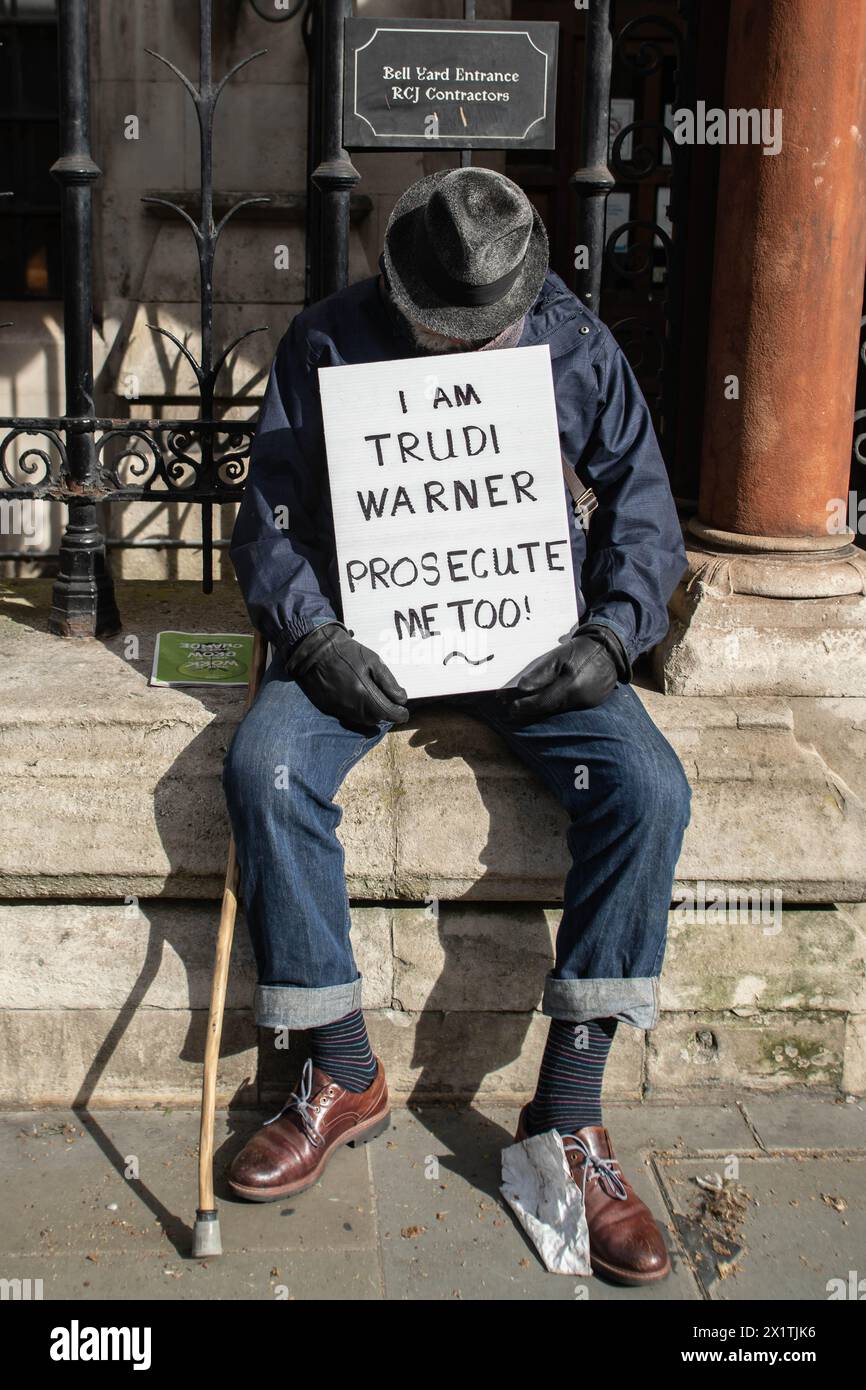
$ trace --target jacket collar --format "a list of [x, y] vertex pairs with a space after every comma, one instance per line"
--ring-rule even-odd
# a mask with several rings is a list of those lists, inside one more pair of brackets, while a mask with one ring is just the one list
[[560, 357], [575, 347], [587, 335], [580, 333], [592, 320], [557, 274], [550, 271], [536, 300], [526, 317], [524, 329], [519, 346], [525, 346], [545, 343], [549, 345], [552, 358]]

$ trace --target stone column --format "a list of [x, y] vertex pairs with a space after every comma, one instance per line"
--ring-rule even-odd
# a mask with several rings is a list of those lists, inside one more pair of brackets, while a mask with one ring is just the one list
[[721, 160], [699, 513], [688, 525], [689, 571], [672, 604], [674, 618], [669, 638], [656, 653], [657, 670], [668, 692], [688, 694], [762, 693], [812, 695], [866, 694], [866, 562], [831, 500], [847, 499], [866, 236], [866, 0], [826, 5], [809, 0], [732, 0], [725, 88], [726, 137], [731, 140], [731, 111], [758, 110], [767, 122], [761, 142], [726, 144]]

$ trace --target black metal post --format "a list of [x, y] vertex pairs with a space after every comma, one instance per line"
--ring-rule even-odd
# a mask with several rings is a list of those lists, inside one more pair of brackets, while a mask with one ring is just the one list
[[[464, 21], [474, 21], [476, 18], [476, 0], [463, 0], [463, 15]], [[460, 167], [469, 167], [472, 163], [472, 151], [469, 149], [460, 150]]]
[[594, 0], [586, 13], [584, 77], [580, 148], [581, 167], [570, 178], [578, 193], [578, 246], [587, 248], [587, 264], [576, 268], [575, 289], [578, 296], [595, 314], [599, 312], [605, 233], [606, 199], [616, 183], [608, 166], [612, 53], [612, 37], [610, 29], [610, 0]]
[[59, 575], [54, 585], [49, 630], [58, 635], [77, 637], [108, 635], [121, 629], [111, 577], [106, 568], [104, 538], [99, 528], [94, 492], [97, 471], [94, 438], [88, 423], [94, 415], [92, 344], [92, 184], [102, 173], [91, 157], [89, 115], [89, 0], [65, 0], [59, 9], [60, 156], [50, 170], [61, 186], [67, 449], [70, 485], [82, 498], [68, 502], [68, 522], [60, 547]]
[[321, 162], [321, 13], [317, 0], [307, 0], [302, 23], [302, 35], [306, 51], [308, 80], [307, 103], [306, 213], [305, 226], [305, 292], [304, 301], [306, 306], [322, 297], [317, 281], [321, 268], [318, 250], [321, 243], [321, 193], [312, 181], [313, 172]]
[[[199, 365], [201, 370], [201, 413], [204, 418], [214, 419], [215, 374], [213, 368], [213, 270], [218, 235], [213, 218], [213, 118], [219, 91], [213, 80], [212, 27], [211, 0], [200, 0], [199, 51], [199, 95], [196, 105], [200, 128], [200, 216], [198, 246], [200, 279], [200, 310], [201, 344]], [[203, 501], [201, 508], [202, 560], [202, 584], [204, 593], [211, 593], [213, 588], [213, 510], [210, 501]], [[203, 431], [201, 438], [203, 476], [212, 477], [214, 440], [211, 432]]]
[[[681, 366], [685, 296], [686, 234], [692, 151], [688, 145], [676, 145], [671, 151], [671, 193], [669, 216], [673, 230], [665, 306], [666, 314], [665, 358], [662, 382], [662, 419], [661, 442], [675, 494], [679, 498], [691, 491], [695, 512], [697, 508], [697, 486], [683, 488], [677, 473], [679, 462], [677, 444], [677, 411], [681, 388]], [[697, 39], [700, 7], [696, 0], [679, 0], [678, 8], [684, 22], [685, 28], [677, 69], [673, 110], [696, 109]]]
[[319, 42], [317, 56], [321, 77], [322, 160], [313, 171], [312, 180], [321, 193], [322, 210], [321, 245], [316, 249], [319, 273], [313, 277], [318, 293], [322, 298], [346, 286], [348, 278], [350, 194], [360, 177], [342, 143], [342, 123], [344, 56], [344, 20], [352, 14], [352, 0], [323, 0], [318, 34]]

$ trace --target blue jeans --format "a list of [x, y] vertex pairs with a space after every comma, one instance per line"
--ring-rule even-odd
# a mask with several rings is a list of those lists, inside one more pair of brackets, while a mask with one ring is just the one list
[[[678, 758], [630, 686], [621, 685], [596, 709], [565, 713], [522, 728], [508, 727], [490, 694], [461, 696], [447, 702], [493, 727], [511, 750], [539, 776], [570, 816], [565, 838], [573, 861], [564, 883], [564, 907], [557, 934], [554, 966], [545, 980], [542, 1008], [546, 1015], [575, 1022], [610, 1016], [644, 1029], [654, 1027], [658, 1014], [658, 979], [663, 959], [674, 872], [690, 810], [690, 788]], [[318, 710], [287, 675], [275, 654], [255, 702], [242, 721], [226, 754], [223, 783], [242, 872], [243, 899], [258, 969], [255, 1016], [260, 1027], [302, 1029], [331, 1022], [362, 1005], [362, 981], [352, 952], [343, 849], [335, 833], [343, 814], [333, 800], [347, 773], [393, 726], [385, 721], [366, 737]], [[574, 775], [579, 764], [587, 769], [586, 777]]]

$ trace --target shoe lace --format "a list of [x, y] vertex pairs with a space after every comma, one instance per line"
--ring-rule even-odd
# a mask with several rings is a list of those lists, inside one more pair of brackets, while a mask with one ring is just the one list
[[617, 1160], [598, 1157], [592, 1153], [586, 1143], [576, 1135], [564, 1136], [563, 1145], [566, 1151], [579, 1151], [584, 1157], [581, 1185], [581, 1196], [585, 1199], [586, 1184], [591, 1174], [597, 1176], [600, 1186], [611, 1197], [617, 1200], [628, 1200], [628, 1194], [621, 1176]]
[[268, 1125], [273, 1124], [288, 1112], [294, 1110], [297, 1114], [304, 1133], [314, 1147], [319, 1147], [325, 1142], [317, 1132], [314, 1125], [313, 1116], [314, 1107], [310, 1105], [313, 1087], [313, 1067], [312, 1058], [308, 1057], [303, 1068], [298, 1092], [292, 1092], [289, 1099], [279, 1112], [264, 1123]]

